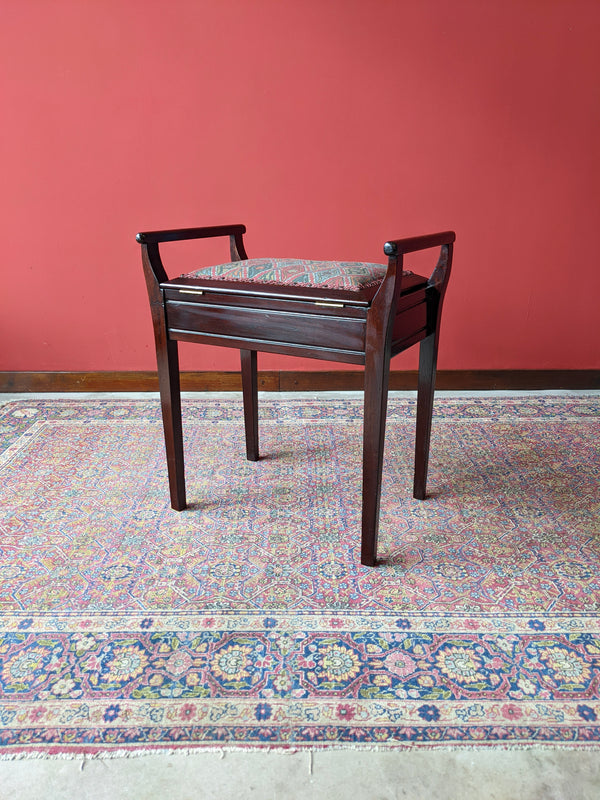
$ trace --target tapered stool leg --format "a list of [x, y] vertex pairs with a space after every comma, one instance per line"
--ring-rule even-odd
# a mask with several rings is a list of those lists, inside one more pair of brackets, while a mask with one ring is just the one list
[[161, 343], [157, 343], [157, 361], [162, 414], [167, 461], [171, 504], [172, 508], [179, 511], [186, 508], [186, 500], [183, 443], [180, 388], [179, 364], [177, 342], [163, 339]]
[[251, 461], [257, 461], [259, 457], [258, 408], [257, 358], [257, 352], [249, 350], [240, 350], [244, 412], [245, 426], [246, 450], [247, 459]]
[[425, 499], [428, 467], [436, 372], [438, 341], [435, 333], [426, 337], [420, 344], [416, 431], [415, 442], [415, 465], [413, 494], [416, 499]]
[[390, 359], [382, 347], [379, 351], [368, 353], [365, 368], [364, 401], [363, 470], [363, 500], [362, 521], [361, 564], [375, 567], [377, 559], [377, 546], [385, 433]]

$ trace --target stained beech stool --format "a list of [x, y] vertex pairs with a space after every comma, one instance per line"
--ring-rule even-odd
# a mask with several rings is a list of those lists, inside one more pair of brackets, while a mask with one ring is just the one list
[[[257, 373], [257, 350], [364, 365], [363, 491], [361, 564], [375, 566], [390, 361], [392, 357], [420, 341], [414, 484], [414, 498], [425, 499], [436, 367], [442, 305], [451, 270], [454, 231], [389, 241], [384, 246], [388, 265], [359, 262], [308, 261], [293, 259], [248, 259], [243, 244], [244, 225], [232, 225], [138, 233], [136, 238], [140, 244], [153, 321], [172, 508], [182, 510], [186, 507], [178, 351], [178, 340], [240, 348], [247, 458], [253, 462], [259, 459]], [[158, 249], [161, 243], [212, 237], [230, 237], [230, 261], [169, 280]], [[430, 279], [402, 269], [404, 254], [431, 248], [441, 248]]]

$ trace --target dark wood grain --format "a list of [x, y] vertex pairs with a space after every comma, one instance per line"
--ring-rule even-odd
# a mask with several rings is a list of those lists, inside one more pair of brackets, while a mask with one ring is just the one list
[[240, 353], [241, 359], [241, 369], [245, 424], [246, 450], [247, 459], [251, 461], [257, 461], [259, 457], [258, 399], [257, 360], [257, 351], [242, 349]]
[[[100, 371], [20, 371], [0, 371], [0, 393], [99, 392], [152, 392], [158, 390], [158, 376], [156, 370]], [[548, 390], [600, 390], [600, 370], [438, 370], [436, 374], [436, 389], [445, 391]], [[364, 387], [364, 372], [351, 369], [299, 371], [290, 370], [258, 371], [258, 387], [260, 391], [307, 391], [316, 392], [343, 391], [362, 391]], [[240, 372], [212, 371], [180, 372], [181, 391], [209, 392], [214, 391], [241, 391], [242, 385]], [[389, 390], [417, 390], [418, 370], [390, 370]]]
[[402, 290], [402, 254], [398, 255], [398, 249], [395, 245], [391, 251], [387, 250], [390, 257], [386, 276], [368, 311], [365, 350], [363, 443], [363, 472], [361, 552], [361, 563], [366, 566], [375, 566], [377, 561], [377, 545], [381, 488], [391, 351], [393, 338], [401, 339], [417, 333], [418, 329], [423, 329], [423, 321], [415, 322], [415, 306], [398, 313], [398, 304]]
[[426, 295], [427, 317], [427, 335], [420, 343], [419, 371], [417, 401], [417, 416], [415, 442], [415, 458], [413, 496], [417, 499], [424, 500], [426, 496], [426, 489], [435, 385], [436, 381], [437, 361], [443, 303], [451, 272], [453, 247], [454, 238], [442, 245], [438, 261], [429, 280]]
[[188, 240], [192, 239], [213, 238], [222, 236], [235, 237], [241, 242], [241, 237], [246, 231], [246, 226], [239, 224], [233, 225], [211, 226], [175, 229], [146, 232], [141, 232], [136, 235], [137, 242], [144, 245], [156, 245], [161, 243]]
[[169, 330], [174, 337], [179, 338], [184, 334], [188, 335], [186, 340], [190, 341], [189, 337], [198, 334], [227, 338], [231, 347], [241, 348], [247, 341], [258, 342], [270, 343], [272, 347], [280, 343], [288, 349], [294, 346], [320, 349], [326, 342], [328, 349], [359, 354], [364, 353], [365, 342], [366, 312], [362, 313], [363, 319], [357, 319], [339, 314], [316, 313], [314, 306], [305, 312], [282, 311], [277, 308], [259, 308], [231, 306], [222, 298], [220, 304], [214, 301], [210, 303], [167, 301], [166, 308]]
[[179, 511], [186, 508], [186, 495], [184, 471], [184, 462], [178, 346], [177, 342], [169, 338], [165, 307], [160, 284], [166, 274], [159, 255], [158, 244], [154, 243], [144, 244], [142, 246], [142, 260], [150, 304], [154, 332], [161, 403], [171, 502], [172, 508]]

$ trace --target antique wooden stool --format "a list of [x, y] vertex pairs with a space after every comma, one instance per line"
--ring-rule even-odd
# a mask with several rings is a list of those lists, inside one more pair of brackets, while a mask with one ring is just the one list
[[[375, 566], [376, 556], [390, 358], [420, 341], [414, 484], [414, 498], [425, 499], [430, 435], [441, 312], [451, 268], [455, 232], [446, 232], [386, 242], [383, 249], [389, 260], [387, 265], [358, 262], [307, 261], [292, 259], [248, 259], [243, 244], [244, 225], [234, 225], [137, 233], [140, 244], [153, 321], [172, 508], [179, 510], [186, 508], [178, 351], [178, 340], [240, 348], [247, 459], [258, 461], [257, 350], [364, 365], [363, 491], [361, 564]], [[204, 268], [170, 281], [161, 260], [159, 245], [166, 242], [229, 236], [231, 263]], [[440, 248], [438, 261], [429, 279], [403, 270], [404, 254], [430, 248]]]

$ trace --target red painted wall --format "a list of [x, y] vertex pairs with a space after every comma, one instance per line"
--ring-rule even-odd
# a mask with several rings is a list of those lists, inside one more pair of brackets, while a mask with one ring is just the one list
[[[455, 271], [446, 301], [440, 368], [600, 368], [598, 317], [600, 286], [596, 238], [600, 216], [600, 80], [600, 2], [591, 0], [172, 0], [3, 0], [1, 12], [2, 151], [1, 370], [133, 370], [154, 368], [151, 327], [135, 232], [144, 229], [238, 222], [247, 224], [249, 254], [382, 260], [382, 244], [388, 238], [454, 228], [457, 232]], [[236, 351], [184, 346], [185, 369], [236, 369]], [[330, 364], [263, 355], [261, 369], [334, 368]], [[175, 273], [193, 263], [189, 246], [176, 245], [170, 262]], [[225, 241], [219, 253], [200, 244], [198, 264], [226, 258]], [[394, 368], [415, 368], [413, 353], [395, 359]]]

